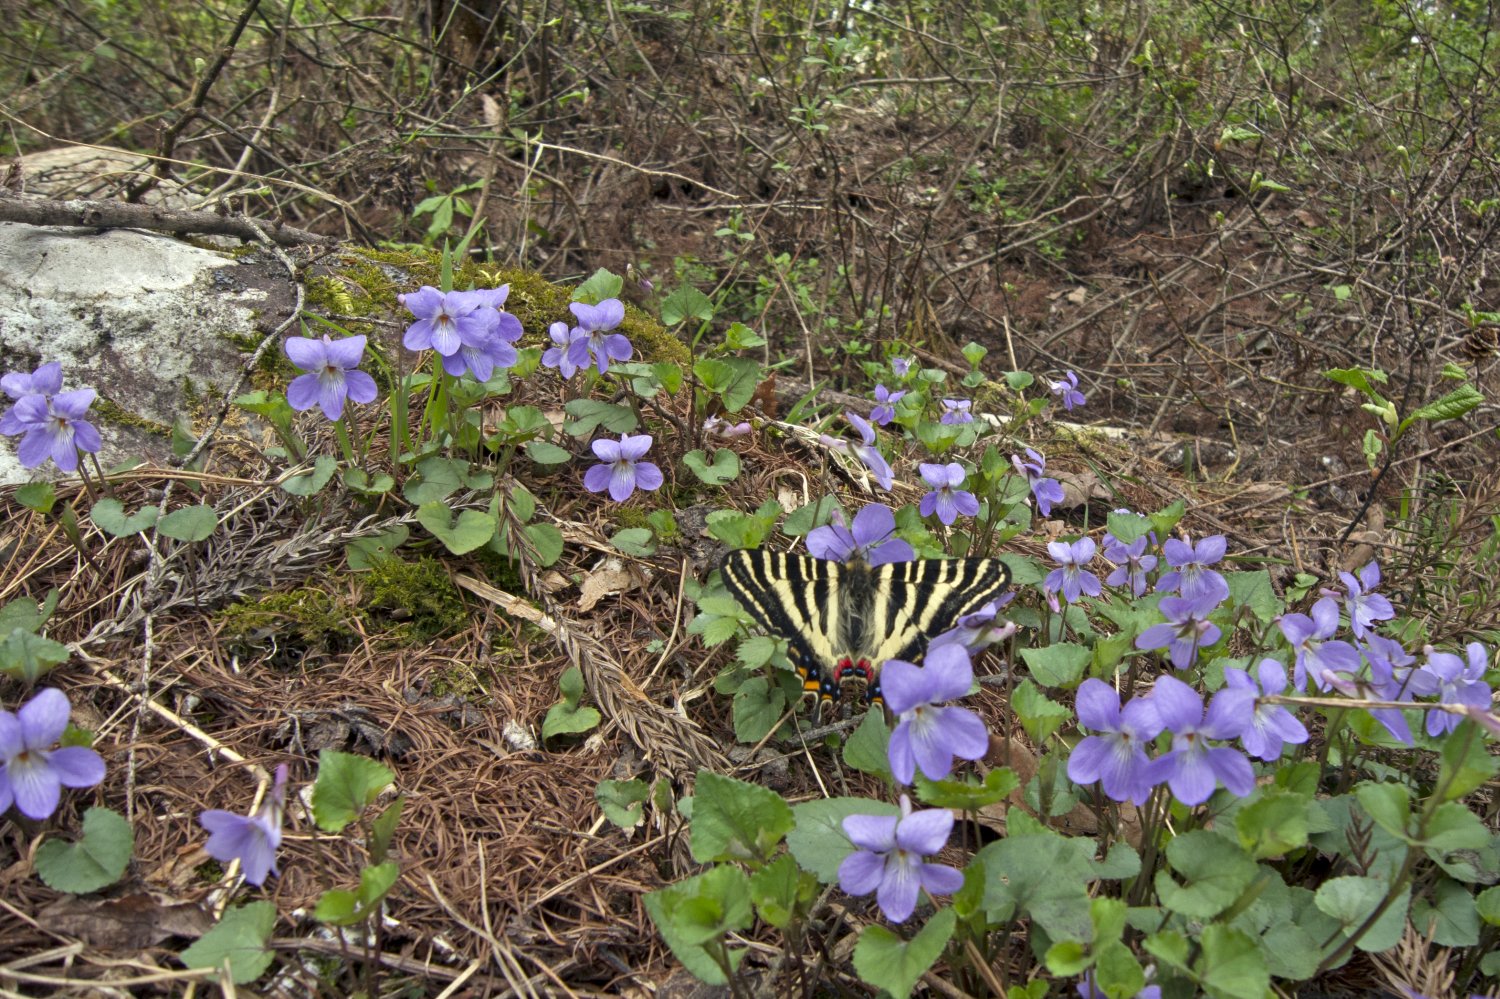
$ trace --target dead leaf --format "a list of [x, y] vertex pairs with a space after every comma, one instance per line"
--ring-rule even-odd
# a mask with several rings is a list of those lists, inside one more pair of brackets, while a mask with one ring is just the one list
[[498, 130], [503, 125], [503, 115], [500, 105], [493, 97], [486, 93], [481, 93], [482, 114], [486, 125], [492, 130]]
[[606, 560], [602, 568], [590, 573], [581, 584], [578, 606], [581, 612], [589, 612], [606, 596], [618, 594], [636, 586], [636, 577], [620, 560], [611, 558]]
[[214, 925], [211, 915], [197, 905], [189, 903], [163, 903], [148, 894], [138, 893], [114, 899], [96, 899], [73, 896], [66, 896], [44, 907], [38, 915], [48, 931], [81, 940], [92, 947], [117, 952], [129, 952], [155, 946], [172, 937], [198, 938]]
[[1068, 293], [1065, 297], [1068, 302], [1075, 305], [1082, 305], [1086, 301], [1087, 295], [1087, 289], [1081, 286]]
[[1065, 509], [1075, 508], [1083, 505], [1090, 500], [1111, 500], [1110, 494], [1098, 477], [1090, 468], [1079, 471], [1057, 471], [1053, 475], [1063, 488], [1064, 498], [1058, 506]]
[[1269, 504], [1289, 499], [1291, 495], [1290, 490], [1285, 487], [1272, 483], [1251, 483], [1242, 490], [1238, 498], [1246, 506]]
[[1340, 570], [1352, 573], [1366, 565], [1375, 558], [1376, 552], [1375, 546], [1383, 541], [1381, 532], [1368, 530], [1354, 533], [1349, 540], [1353, 544], [1340, 561]]

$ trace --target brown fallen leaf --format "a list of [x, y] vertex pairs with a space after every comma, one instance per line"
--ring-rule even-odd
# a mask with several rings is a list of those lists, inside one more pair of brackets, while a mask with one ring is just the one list
[[587, 612], [594, 608], [605, 596], [615, 595], [634, 587], [637, 583], [636, 577], [624, 563], [617, 559], [608, 559], [601, 568], [589, 574], [581, 584], [578, 605], [580, 612]]
[[1063, 488], [1064, 498], [1058, 506], [1065, 509], [1080, 507], [1090, 500], [1110, 500], [1112, 495], [1093, 470], [1085, 469], [1078, 471], [1058, 471], [1053, 475]]
[[214, 925], [213, 917], [198, 905], [184, 902], [163, 902], [149, 894], [139, 893], [112, 899], [97, 899], [74, 896], [66, 896], [44, 907], [37, 915], [49, 931], [81, 940], [92, 947], [115, 952], [129, 952], [155, 946], [172, 937], [199, 938]]
[[1259, 506], [1283, 501], [1291, 498], [1291, 491], [1283, 486], [1273, 483], [1250, 483], [1236, 497], [1236, 501], [1246, 506]]

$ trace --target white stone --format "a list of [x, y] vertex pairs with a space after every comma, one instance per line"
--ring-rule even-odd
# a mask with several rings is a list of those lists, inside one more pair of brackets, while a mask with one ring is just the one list
[[[156, 234], [136, 230], [30, 226], [0, 222], [0, 371], [30, 371], [43, 362], [62, 362], [65, 391], [89, 386], [120, 409], [166, 429], [190, 404], [190, 397], [232, 391], [245, 360], [235, 341], [258, 336], [254, 317], [270, 298], [265, 267], [243, 265], [227, 255]], [[167, 437], [98, 418], [94, 421], [106, 443], [99, 459], [105, 468], [134, 455], [165, 462], [171, 453]], [[49, 461], [44, 469], [24, 470], [15, 459], [16, 438], [0, 438], [0, 485], [57, 474]]]

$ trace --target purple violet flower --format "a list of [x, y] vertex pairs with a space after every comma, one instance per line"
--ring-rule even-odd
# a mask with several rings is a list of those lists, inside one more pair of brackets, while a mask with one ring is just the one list
[[899, 719], [888, 744], [888, 757], [894, 779], [900, 784], [910, 784], [918, 767], [929, 780], [942, 780], [951, 773], [954, 757], [970, 760], [980, 760], [988, 750], [989, 738], [983, 720], [970, 709], [952, 706], [940, 707], [939, 703], [967, 696], [974, 679], [969, 655], [961, 645], [947, 644], [928, 651], [923, 668], [901, 660], [888, 660], [880, 670], [881, 693], [888, 707]]
[[1157, 782], [1166, 782], [1177, 800], [1187, 806], [1195, 806], [1208, 800], [1220, 782], [1235, 796], [1244, 797], [1255, 788], [1255, 775], [1248, 758], [1240, 751], [1227, 747], [1210, 747], [1207, 740], [1226, 740], [1241, 737], [1253, 718], [1255, 697], [1253, 689], [1224, 686], [1212, 698], [1205, 713], [1201, 696], [1193, 688], [1169, 675], [1157, 679], [1149, 699], [1164, 727], [1174, 734], [1171, 750], [1152, 762], [1152, 777]]
[[893, 510], [883, 504], [868, 504], [853, 517], [852, 529], [843, 525], [841, 513], [835, 512], [835, 522], [816, 528], [809, 532], [806, 541], [808, 553], [816, 558], [844, 563], [856, 557], [871, 566], [915, 560], [915, 553], [909, 542], [893, 536], [896, 528]]
[[103, 444], [98, 431], [86, 417], [96, 394], [92, 388], [85, 388], [51, 395], [31, 394], [19, 399], [8, 414], [7, 426], [19, 426], [24, 434], [16, 449], [17, 459], [24, 468], [35, 468], [51, 458], [62, 471], [73, 472], [78, 468], [80, 452], [96, 453]]
[[433, 349], [444, 358], [456, 354], [466, 341], [479, 342], [485, 338], [485, 317], [475, 314], [487, 301], [469, 292], [441, 292], [431, 286], [423, 286], [416, 292], [397, 295], [399, 300], [417, 319], [405, 332], [402, 344], [409, 350]]
[[1400, 642], [1371, 632], [1367, 635], [1359, 649], [1370, 666], [1371, 677], [1379, 684], [1406, 685], [1416, 659], [1405, 648]]
[[[1423, 648], [1428, 662], [1411, 673], [1411, 690], [1418, 696], [1436, 696], [1441, 704], [1472, 707], [1481, 710], [1489, 710], [1492, 701], [1491, 689], [1483, 680], [1488, 666], [1486, 650], [1479, 642], [1471, 642], [1466, 646], [1467, 664], [1455, 654], [1436, 651], [1431, 645]], [[1426, 728], [1428, 736], [1437, 737], [1453, 732], [1461, 720], [1460, 715], [1439, 710], [1428, 710]]]
[[1230, 596], [1229, 587], [1223, 576], [1209, 566], [1222, 560], [1226, 551], [1226, 540], [1221, 534], [1202, 538], [1195, 547], [1190, 540], [1168, 539], [1163, 546], [1164, 555], [1172, 570], [1162, 574], [1156, 585], [1157, 591], [1176, 592], [1187, 599], [1194, 600], [1212, 597], [1212, 603], [1217, 604]]
[[1135, 647], [1142, 650], [1169, 649], [1169, 658], [1174, 668], [1181, 670], [1191, 668], [1199, 648], [1211, 646], [1221, 638], [1221, 630], [1206, 619], [1215, 606], [1207, 601], [1196, 601], [1176, 596], [1161, 598], [1159, 609], [1167, 620], [1146, 629], [1135, 640]]
[[893, 373], [899, 378], [906, 378], [910, 372], [912, 364], [915, 362], [915, 358], [911, 358], [891, 357], [890, 362]]
[[1067, 771], [1069, 779], [1081, 786], [1099, 781], [1105, 794], [1114, 801], [1130, 801], [1138, 806], [1147, 801], [1154, 783], [1151, 777], [1151, 762], [1144, 751], [1164, 726], [1145, 697], [1137, 697], [1121, 708], [1119, 693], [1111, 686], [1098, 678], [1089, 678], [1079, 686], [1076, 697], [1076, 708], [1080, 724], [1085, 728], [1102, 734], [1085, 736], [1073, 750], [1068, 760]]
[[956, 644], [962, 646], [972, 655], [1015, 634], [1017, 627], [1014, 622], [1007, 620], [997, 620], [999, 611], [1014, 599], [1016, 592], [1008, 592], [971, 613], [959, 618], [951, 629], [933, 638], [928, 646], [927, 655], [946, 644]]
[[[60, 392], [62, 383], [62, 367], [58, 361], [40, 365], [33, 373], [12, 372], [0, 377], [0, 390], [13, 400], [18, 401], [31, 396], [49, 397]], [[30, 427], [16, 416], [16, 407], [12, 404], [0, 418], [0, 434], [17, 435], [27, 431]]]
[[919, 467], [922, 479], [934, 489], [923, 496], [919, 504], [919, 513], [925, 517], [935, 515], [946, 526], [951, 526], [959, 516], [973, 517], [979, 513], [980, 505], [974, 494], [960, 489], [967, 475], [962, 465], [956, 462], [944, 465], [922, 463]]
[[1313, 605], [1311, 616], [1298, 613], [1283, 614], [1277, 621], [1279, 628], [1295, 652], [1294, 685], [1299, 693], [1305, 691], [1309, 674], [1319, 690], [1327, 691], [1331, 684], [1324, 672], [1343, 672], [1353, 675], [1358, 671], [1360, 664], [1359, 653], [1350, 643], [1340, 640], [1330, 640], [1339, 625], [1338, 605], [1332, 598], [1322, 598]]
[[[1397, 641], [1385, 638], [1371, 632], [1361, 650], [1370, 667], [1371, 679], [1362, 678], [1356, 670], [1324, 670], [1323, 677], [1331, 688], [1353, 699], [1366, 700], [1409, 702], [1413, 699], [1411, 676], [1415, 671], [1410, 668], [1416, 661]], [[1414, 742], [1409, 725], [1401, 708], [1371, 708], [1366, 709], [1390, 734], [1392, 738], [1404, 745], [1411, 746]]]
[[543, 352], [541, 365], [557, 369], [564, 379], [571, 379], [575, 373], [588, 364], [588, 335], [577, 328], [570, 329], [566, 323], [559, 321], [551, 324], [549, 328], [549, 337], [554, 345]]
[[1084, 405], [1087, 397], [1078, 389], [1078, 378], [1075, 372], [1068, 370], [1059, 381], [1049, 381], [1049, 387], [1052, 394], [1059, 397], [1059, 401], [1066, 411], [1071, 411], [1076, 407]]
[[1159, 559], [1154, 555], [1144, 553], [1149, 539], [1143, 535], [1127, 545], [1107, 533], [1105, 537], [1104, 557], [1116, 566], [1106, 578], [1105, 583], [1111, 586], [1129, 586], [1134, 597], [1139, 598], [1145, 593], [1148, 587], [1147, 573], [1155, 569]]
[[262, 885], [270, 873], [280, 873], [274, 857], [281, 842], [285, 792], [289, 767], [283, 763], [277, 769], [273, 787], [253, 814], [245, 816], [219, 809], [204, 810], [199, 817], [199, 823], [211, 834], [203, 847], [209, 855], [226, 864], [238, 859], [246, 882], [258, 886]]
[[664, 476], [656, 464], [641, 460], [652, 445], [653, 438], [648, 434], [632, 435], [626, 433], [617, 441], [596, 438], [591, 445], [594, 454], [603, 462], [588, 469], [584, 478], [584, 486], [591, 492], [602, 492], [607, 489], [611, 498], [617, 502], [624, 502], [638, 488], [649, 491], [657, 490], [664, 483]]
[[944, 865], [926, 863], [923, 858], [938, 853], [946, 844], [954, 822], [952, 813], [946, 809], [929, 809], [913, 812], [909, 797], [901, 795], [901, 816], [848, 815], [842, 820], [842, 829], [857, 848], [839, 866], [840, 887], [848, 894], [858, 896], [875, 892], [878, 904], [888, 919], [902, 923], [914, 913], [921, 889], [933, 894], [951, 894], [963, 886], [963, 873]]
[[294, 410], [303, 411], [318, 405], [329, 420], [340, 420], [346, 399], [360, 404], [375, 400], [378, 391], [372, 376], [356, 368], [362, 361], [367, 339], [363, 334], [334, 341], [325, 333], [321, 338], [291, 337], [284, 343], [284, 352], [293, 364], [307, 372], [291, 380], [286, 391], [287, 402]]
[[13, 400], [19, 400], [29, 395], [53, 395], [61, 390], [62, 380], [62, 368], [60, 362], [43, 363], [31, 373], [19, 372], [12, 372], [0, 377], [0, 389]]
[[731, 438], [747, 435], [752, 432], [752, 425], [747, 421], [731, 424], [726, 420], [717, 415], [710, 415], [704, 420], [703, 429], [705, 433], [727, 438]]
[[845, 417], [861, 436], [861, 443], [846, 444], [847, 448], [867, 467], [878, 483], [884, 490], [889, 490], [893, 487], [894, 475], [892, 468], [876, 446], [877, 437], [874, 429], [868, 421], [854, 412], [846, 412]]
[[0, 710], [0, 794], [0, 813], [6, 811], [13, 802], [22, 814], [34, 820], [43, 820], [51, 816], [58, 806], [62, 787], [89, 788], [101, 782], [105, 774], [105, 766], [101, 756], [93, 749], [79, 746], [52, 749], [62, 736], [67, 726], [71, 709], [66, 695], [54, 688], [43, 688], [15, 713]]
[[871, 411], [870, 420], [877, 425], [885, 426], [894, 418], [895, 412], [894, 405], [907, 394], [905, 389], [891, 392], [882, 384], [878, 384], [874, 392], [874, 397], [876, 405]]
[[1286, 692], [1288, 681], [1285, 666], [1275, 659], [1263, 658], [1257, 668], [1258, 683], [1246, 670], [1230, 667], [1225, 670], [1226, 687], [1249, 689], [1258, 696], [1252, 718], [1241, 736], [1241, 743], [1250, 756], [1268, 761], [1275, 761], [1281, 757], [1285, 744], [1301, 744], [1308, 741], [1309, 733], [1303, 724], [1285, 706], [1258, 699], [1259, 695], [1274, 696]]
[[1371, 592], [1381, 584], [1381, 573], [1377, 562], [1373, 560], [1358, 570], [1358, 577], [1348, 572], [1339, 572], [1340, 580], [1344, 583], [1347, 593], [1345, 604], [1349, 618], [1351, 630], [1357, 639], [1363, 640], [1377, 621], [1388, 620], [1394, 617], [1394, 609], [1387, 597]]
[[[492, 289], [475, 289], [467, 293], [475, 297], [479, 303], [480, 308], [486, 308], [499, 312], [503, 312], [503, 307], [508, 298], [510, 288], [508, 283]], [[516, 318], [516, 330], [520, 330], [520, 323]]]
[[519, 319], [500, 308], [508, 297], [509, 284], [493, 289], [479, 289], [466, 293], [481, 304], [471, 316], [478, 320], [477, 328], [471, 323], [460, 330], [461, 345], [457, 351], [442, 356], [444, 371], [451, 376], [458, 377], [469, 371], [479, 382], [489, 381], [496, 368], [507, 369], [518, 361], [518, 352], [513, 345], [522, 337], [523, 330]]
[[624, 320], [624, 306], [620, 300], [610, 297], [593, 306], [582, 302], [570, 302], [570, 309], [578, 321], [578, 329], [587, 336], [587, 351], [593, 355], [598, 374], [606, 374], [611, 361], [628, 361], [634, 352], [628, 338], [622, 334], [608, 333]]
[[1062, 502], [1066, 496], [1060, 483], [1054, 479], [1044, 477], [1045, 467], [1045, 459], [1040, 453], [1027, 446], [1025, 450], [1028, 460], [1024, 463], [1017, 455], [1011, 454], [1011, 462], [1017, 473], [1024, 476], [1027, 480], [1038, 509], [1042, 516], [1049, 516], [1053, 505]]
[[1048, 543], [1048, 553], [1061, 567], [1050, 572], [1043, 582], [1044, 589], [1050, 592], [1060, 592], [1069, 603], [1077, 603], [1082, 593], [1096, 598], [1103, 591], [1097, 575], [1086, 569], [1096, 553], [1096, 544], [1092, 539], [1085, 537], [1071, 543], [1056, 541]]
[[940, 423], [946, 425], [955, 425], [971, 423], [975, 420], [971, 410], [972, 400], [960, 399], [945, 399], [941, 401], [944, 411], [940, 418]]

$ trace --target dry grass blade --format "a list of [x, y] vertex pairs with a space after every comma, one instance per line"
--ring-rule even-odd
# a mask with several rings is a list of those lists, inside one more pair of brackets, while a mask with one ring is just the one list
[[[621, 728], [635, 746], [676, 782], [690, 777], [701, 767], [722, 768], [728, 763], [718, 744], [690, 719], [651, 700], [601, 641], [590, 635], [582, 624], [566, 615], [537, 580], [538, 573], [533, 554], [524, 541], [517, 546], [522, 579], [530, 595], [543, 607], [550, 625], [549, 632], [583, 676], [589, 692], [606, 718]], [[506, 520], [513, 538], [527, 538], [522, 526], [507, 509]]]

